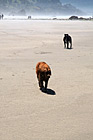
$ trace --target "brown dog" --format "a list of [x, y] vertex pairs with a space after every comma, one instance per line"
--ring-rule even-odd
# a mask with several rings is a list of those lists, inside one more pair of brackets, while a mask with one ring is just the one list
[[51, 70], [49, 66], [44, 62], [38, 62], [36, 66], [36, 71], [37, 77], [39, 84], [40, 89], [42, 90], [43, 87], [44, 89], [43, 82], [45, 82], [45, 91], [47, 89], [48, 81], [51, 75]]

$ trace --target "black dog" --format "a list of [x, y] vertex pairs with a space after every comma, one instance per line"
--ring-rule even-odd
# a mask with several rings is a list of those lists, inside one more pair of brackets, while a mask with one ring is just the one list
[[[63, 37], [64, 44], [64, 48], [65, 48], [70, 49], [72, 48], [72, 40], [71, 36], [67, 35], [69, 34], [64, 34], [64, 39]], [[69, 44], [70, 44], [70, 48], [69, 48]]]

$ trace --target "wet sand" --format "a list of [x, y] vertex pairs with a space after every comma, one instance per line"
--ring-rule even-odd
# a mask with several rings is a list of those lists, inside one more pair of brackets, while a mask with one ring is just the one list
[[[2, 20], [0, 23], [0, 140], [93, 140], [93, 21], [68, 21], [38, 20]], [[52, 75], [49, 81], [48, 88], [48, 93], [41, 92], [38, 87], [38, 83], [35, 71], [35, 67], [38, 61], [44, 61], [49, 64], [52, 70]], [[73, 40], [73, 49], [64, 49], [62, 38], [65, 32], [71, 35]]]

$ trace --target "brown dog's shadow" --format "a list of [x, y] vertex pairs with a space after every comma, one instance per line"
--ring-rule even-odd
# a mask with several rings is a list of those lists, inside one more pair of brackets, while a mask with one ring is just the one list
[[51, 95], [56, 95], [55, 91], [51, 89], [47, 89], [44, 88], [40, 89], [43, 93]]

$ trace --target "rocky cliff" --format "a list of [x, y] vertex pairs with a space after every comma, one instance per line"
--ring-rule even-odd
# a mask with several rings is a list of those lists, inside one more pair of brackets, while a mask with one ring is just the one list
[[59, 1], [61, 0], [0, 0], [0, 10], [1, 14], [2, 12], [12, 15], [24, 15], [28, 14], [33, 15], [54, 15], [52, 16], [61, 15], [66, 15], [75, 14], [80, 15], [83, 13], [78, 9], [77, 9], [71, 5], [70, 4], [68, 5], [69, 4], [65, 5], [61, 5], [63, 4]]

